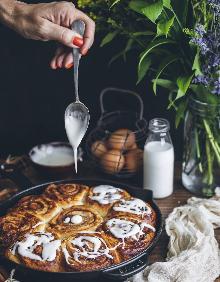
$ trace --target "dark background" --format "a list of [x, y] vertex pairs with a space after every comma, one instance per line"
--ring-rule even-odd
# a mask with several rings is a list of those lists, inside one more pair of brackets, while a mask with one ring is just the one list
[[[68, 104], [74, 99], [73, 70], [51, 70], [49, 66], [49, 61], [52, 56], [56, 46], [53, 42], [48, 43], [29, 40], [24, 39], [6, 27], [0, 26], [0, 158], [5, 157], [9, 154], [22, 154], [29, 151], [32, 146], [45, 142], [66, 140], [64, 125], [64, 111]], [[130, 53], [125, 64], [122, 59], [117, 60], [111, 67], [108, 67], [109, 60], [121, 47], [121, 42], [116, 40], [108, 47], [99, 48], [101, 35], [97, 35], [93, 48], [89, 51], [88, 55], [81, 60], [80, 71], [80, 96], [82, 101], [87, 105], [90, 110], [91, 116], [90, 130], [95, 126], [100, 114], [99, 95], [101, 90], [106, 87], [111, 86], [134, 90], [139, 93], [144, 102], [145, 109], [144, 115], [147, 120], [156, 117], [163, 117], [168, 119], [171, 124], [171, 133], [176, 152], [176, 159], [180, 159], [182, 152], [182, 127], [176, 130], [174, 126], [174, 112], [167, 110], [167, 94], [163, 89], [159, 89], [157, 97], [153, 94], [151, 82], [145, 79], [140, 85], [136, 86], [137, 74], [136, 70], [137, 66], [137, 57], [135, 53]], [[112, 96], [111, 105], [118, 109], [125, 104], [133, 109], [134, 105], [133, 100], [126, 97], [119, 97]]]

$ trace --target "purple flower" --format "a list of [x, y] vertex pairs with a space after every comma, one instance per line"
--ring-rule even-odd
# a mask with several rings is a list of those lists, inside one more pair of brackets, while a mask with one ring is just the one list
[[200, 75], [196, 76], [193, 80], [193, 83], [197, 84], [201, 84], [205, 86], [207, 86], [209, 84], [208, 77], [207, 77], [204, 75]]
[[212, 7], [214, 12], [218, 14], [219, 12], [220, 14], [220, 0], [208, 0], [208, 2], [207, 0], [208, 4]]
[[201, 37], [199, 38], [195, 37], [193, 38], [192, 38], [190, 42], [194, 44], [199, 47], [200, 50], [202, 55], [205, 55], [209, 50], [209, 46], [208, 48], [207, 43], [205, 39]]
[[215, 79], [213, 86], [213, 90], [211, 92], [216, 95], [220, 95], [220, 75], [216, 81]]
[[203, 85], [209, 89], [215, 95], [220, 95], [220, 39], [219, 41], [220, 35], [220, 0], [207, 0], [207, 1], [211, 8], [211, 14], [213, 14], [213, 21], [207, 31], [206, 30], [203, 25], [196, 23], [194, 30], [194, 35], [191, 39], [190, 42], [194, 44], [198, 48], [200, 56], [200, 67], [202, 74], [197, 76], [193, 79], [193, 83]]
[[200, 24], [196, 24], [195, 28], [195, 32], [201, 37], [206, 33], [204, 26]]
[[205, 37], [206, 43], [210, 50], [218, 50], [218, 49], [220, 46], [220, 42], [219, 38], [220, 34], [219, 35], [217, 31], [215, 32], [216, 31], [211, 31], [210, 33], [209, 31]]
[[219, 10], [220, 8], [220, 1], [218, 0], [209, 0], [207, 1], [210, 6]]
[[217, 69], [220, 65], [220, 54], [216, 53], [218, 54], [213, 53], [211, 54], [210, 55], [208, 59], [208, 68], [216, 68], [217, 66]]
[[220, 5], [220, 0], [208, 0], [208, 2], [207, 0], [208, 4], [213, 5], [218, 5], [216, 6]]

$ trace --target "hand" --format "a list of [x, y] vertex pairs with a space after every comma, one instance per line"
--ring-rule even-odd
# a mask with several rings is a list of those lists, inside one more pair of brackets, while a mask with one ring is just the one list
[[[51, 61], [51, 68], [55, 69], [58, 67], [63, 67], [70, 68], [73, 63], [72, 49], [74, 45], [80, 47], [80, 51], [82, 55], [85, 55], [93, 43], [95, 30], [95, 23], [85, 14], [79, 10], [70, 2], [57, 2], [37, 4], [26, 4], [21, 2], [17, 2], [13, 14], [13, 20], [11, 24], [11, 27], [26, 38], [45, 41], [54, 40], [60, 42], [61, 46], [57, 48], [55, 55]], [[75, 33], [70, 29], [72, 22], [79, 19], [85, 22], [85, 29], [84, 38], [82, 39], [80, 35]]]

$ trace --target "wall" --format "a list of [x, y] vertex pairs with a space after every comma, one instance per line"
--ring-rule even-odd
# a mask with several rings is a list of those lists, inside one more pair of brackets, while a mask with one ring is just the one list
[[[39, 143], [66, 139], [64, 128], [63, 116], [66, 106], [74, 99], [73, 72], [70, 70], [51, 70], [49, 66], [49, 61], [55, 49], [55, 43], [46, 43], [26, 40], [8, 29], [4, 27], [0, 26], [0, 157], [10, 154], [18, 154], [26, 152], [33, 146]], [[81, 61], [80, 72], [80, 95], [83, 102], [89, 107], [92, 119], [90, 129], [94, 127], [100, 115], [100, 110], [98, 97], [101, 90], [108, 86], [115, 86], [134, 90], [138, 92], [144, 101], [145, 109], [144, 117], [148, 120], [154, 117], [163, 117], [168, 118], [171, 123], [171, 131], [176, 151], [176, 158], [181, 159], [182, 143], [182, 127], [177, 130], [174, 129], [174, 112], [166, 110], [167, 104], [167, 94], [161, 88], [156, 98], [152, 91], [151, 82], [146, 80], [138, 86], [136, 86], [136, 62], [137, 58], [135, 53], [130, 54], [126, 63], [121, 60], [116, 61], [109, 69], [108, 63], [113, 54], [120, 49], [120, 41], [115, 41], [110, 47], [102, 48], [98, 47], [100, 40], [97, 36], [96, 43], [85, 58]], [[124, 105], [125, 103], [129, 106], [133, 107], [133, 103], [122, 98], [116, 100], [112, 98], [112, 106]]]

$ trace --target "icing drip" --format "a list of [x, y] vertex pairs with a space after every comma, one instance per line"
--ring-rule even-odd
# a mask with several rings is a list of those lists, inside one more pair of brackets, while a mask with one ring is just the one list
[[122, 196], [121, 196], [120, 192], [122, 192], [122, 190], [118, 188], [112, 186], [106, 185], [101, 185], [94, 188], [93, 189], [93, 194], [95, 194], [94, 196], [90, 196], [91, 199], [96, 201], [103, 205], [113, 203], [118, 200], [120, 200]]
[[[34, 235], [32, 234], [26, 234], [26, 235], [23, 241], [15, 243], [11, 251], [15, 256], [16, 249], [21, 256], [29, 258], [32, 260], [43, 261], [53, 261], [56, 257], [56, 252], [59, 248], [61, 245], [61, 240], [54, 240], [54, 236], [51, 235], [53, 234], [47, 233], [38, 233]], [[42, 252], [41, 256], [38, 255], [34, 253], [34, 251], [37, 246], [42, 246]]]
[[45, 224], [45, 222], [39, 222], [31, 228], [33, 228], [33, 229], [43, 224]]
[[71, 221], [70, 217], [66, 217], [63, 222], [67, 224], [70, 223], [70, 219]]
[[133, 199], [127, 200], [122, 199], [119, 203], [118, 205], [113, 207], [113, 210], [118, 211], [131, 213], [144, 216], [146, 214], [150, 214], [151, 212], [150, 208], [147, 206], [145, 202], [140, 199], [134, 198]]
[[71, 217], [67, 217], [64, 219], [64, 223], [68, 224], [69, 223], [78, 224], [82, 223], [83, 219], [83, 217], [79, 215], [75, 215]]
[[102, 234], [102, 232], [94, 231], [81, 231], [77, 233], [91, 234]]
[[155, 228], [152, 226], [144, 222], [140, 223], [142, 224], [137, 224], [133, 222], [127, 220], [114, 218], [112, 219], [108, 220], [106, 224], [111, 233], [117, 238], [122, 239], [123, 244], [123, 248], [125, 244], [124, 239], [131, 237], [133, 239], [137, 241], [140, 237], [140, 236], [145, 234], [142, 230], [146, 227], [150, 229], [154, 232], [155, 232]]
[[[113, 259], [113, 257], [109, 254], [110, 250], [103, 239], [95, 236], [80, 236], [71, 241], [71, 243], [75, 246], [79, 248], [79, 249], [74, 250], [73, 254], [74, 260], [80, 263], [79, 257], [84, 257], [88, 259], [96, 259], [96, 258], [104, 255], [108, 258]], [[63, 248], [63, 252], [67, 263], [69, 263], [68, 261], [70, 256], [66, 248]], [[91, 244], [88, 243], [92, 243], [92, 248], [91, 245]]]

